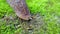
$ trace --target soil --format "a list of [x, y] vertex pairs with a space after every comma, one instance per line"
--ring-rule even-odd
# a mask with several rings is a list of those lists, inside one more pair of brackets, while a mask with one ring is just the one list
[[[18, 18], [19, 17], [12, 18], [14, 17], [7, 17], [9, 18], [5, 17], [1, 20], [6, 20], [7, 23], [5, 24], [10, 25], [10, 23], [8, 22], [12, 21], [14, 23], [15, 29], [22, 28], [22, 34], [37, 34], [37, 32], [40, 32], [40, 28], [42, 27], [44, 22], [43, 17], [38, 14], [34, 15], [34, 18], [33, 19], [29, 21], [25, 21]], [[18, 22], [16, 24], [16, 19]]]

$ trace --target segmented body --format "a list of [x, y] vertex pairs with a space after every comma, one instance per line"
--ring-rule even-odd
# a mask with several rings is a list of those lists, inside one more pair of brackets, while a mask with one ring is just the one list
[[31, 17], [29, 10], [26, 4], [25, 0], [7, 0], [7, 1], [10, 5], [15, 11], [18, 17], [25, 20], [29, 20]]

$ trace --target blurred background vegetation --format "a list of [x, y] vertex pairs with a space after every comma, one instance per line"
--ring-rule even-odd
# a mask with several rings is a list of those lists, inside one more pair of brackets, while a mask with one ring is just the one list
[[[31, 13], [31, 14], [37, 14], [38, 12], [40, 15], [43, 16], [44, 19], [44, 25], [40, 28], [39, 32], [35, 33], [35, 34], [60, 34], [60, 26], [59, 25], [60, 25], [60, 0], [26, 0], [26, 2]], [[19, 29], [15, 29], [15, 26], [14, 25], [15, 23], [19, 22], [18, 19], [15, 20], [9, 20], [8, 22], [6, 20], [3, 20], [3, 17], [7, 17], [8, 18], [10, 17], [11, 19], [13, 19], [12, 17], [16, 18], [16, 15], [13, 9], [9, 6], [9, 4], [6, 2], [6, 0], [0, 0], [0, 34], [15, 34], [15, 32], [19, 32], [20, 34], [22, 34], [22, 31], [23, 29], [22, 28], [19, 28]], [[11, 16], [13, 16], [11, 17]], [[7, 24], [8, 23], [8, 24]]]

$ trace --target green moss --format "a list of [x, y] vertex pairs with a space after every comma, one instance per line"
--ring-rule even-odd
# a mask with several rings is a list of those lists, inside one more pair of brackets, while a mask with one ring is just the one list
[[46, 12], [47, 4], [48, 0], [42, 0], [44, 1], [40, 0], [29, 0], [31, 1], [28, 0], [26, 1], [29, 8], [32, 14], [33, 12], [35, 14], [39, 12], [42, 14], [45, 14]]
[[[36, 14], [37, 14], [39, 11], [40, 15], [44, 17], [44, 25], [45, 26], [41, 27], [40, 32], [37, 33], [42, 34], [60, 34], [60, 25], [59, 27], [60, 23], [60, 0], [26, 0], [26, 2], [28, 6], [31, 13]], [[9, 16], [10, 14], [15, 15], [13, 10], [6, 1], [7, 0], [0, 0], [0, 18], [1, 18], [6, 15]], [[14, 26], [12, 24], [12, 29], [13, 27], [12, 32], [10, 26], [6, 26], [6, 22], [5, 21], [1, 22], [0, 20], [1, 27], [0, 25], [1, 34], [12, 34], [15, 33], [13, 32], [17, 30], [14, 29]], [[18, 31], [22, 29], [18, 29], [17, 32]], [[4, 29], [7, 28], [6, 30]], [[12, 21], [11, 23], [13, 23]], [[2, 29], [4, 30], [1, 30]]]
[[[60, 15], [60, 0], [29, 0], [31, 1], [27, 0], [27, 4], [31, 12], [32, 13], [36, 14], [36, 13], [40, 12], [40, 16], [41, 14], [44, 18], [45, 25], [41, 28], [43, 29], [40, 29], [40, 34], [45, 34], [43, 33], [48, 34], [59, 34], [60, 32], [60, 27], [59, 29], [60, 25], [59, 27], [60, 23], [59, 25], [60, 21], [59, 23], [60, 17], [59, 19]], [[45, 31], [45, 29], [46, 29], [46, 30]]]
[[4, 17], [3, 16], [11, 14], [13, 11], [13, 10], [8, 4], [6, 1], [7, 0], [0, 0], [0, 18]]

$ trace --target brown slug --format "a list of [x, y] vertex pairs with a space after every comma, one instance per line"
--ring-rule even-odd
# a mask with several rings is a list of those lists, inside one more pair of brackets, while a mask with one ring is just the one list
[[16, 15], [20, 18], [24, 20], [27, 20], [32, 19], [28, 8], [26, 4], [25, 0], [7, 0], [8, 4], [10, 4], [10, 5], [15, 11]]

